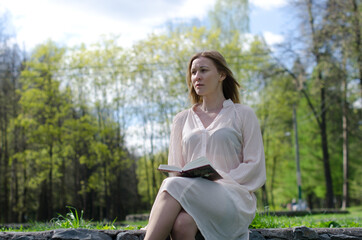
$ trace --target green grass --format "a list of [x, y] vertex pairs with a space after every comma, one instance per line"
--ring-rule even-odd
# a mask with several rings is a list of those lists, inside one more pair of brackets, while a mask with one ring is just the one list
[[124, 221], [120, 223], [123, 223], [121, 224], [127, 227], [122, 227], [126, 230], [138, 230], [144, 227], [148, 224], [148, 221], [140, 221], [134, 222], [128, 221]]
[[343, 228], [358, 227], [362, 227], [362, 206], [358, 207], [348, 208], [349, 214], [321, 214], [291, 217], [281, 216], [278, 217], [270, 215], [262, 215], [256, 214], [255, 218], [249, 228], [288, 228], [300, 226], [305, 226], [311, 228]]
[[[99, 230], [110, 230], [123, 229], [128, 230], [128, 226], [123, 226], [121, 229], [121, 225], [117, 225], [115, 220], [112, 222], [94, 222], [90, 220], [85, 220], [83, 217], [83, 213], [82, 209], [78, 214], [78, 210], [73, 207], [67, 206], [69, 212], [64, 216], [58, 213], [58, 217], [54, 218], [48, 222], [43, 223], [41, 222], [31, 222], [23, 226], [21, 225], [15, 228], [9, 228], [1, 227], [0, 231], [10, 231], [25, 232], [44, 231], [57, 229], [72, 228], [98, 229]], [[129, 227], [133, 230], [134, 228], [133, 226]]]
[[[349, 213], [347, 214], [326, 214], [310, 215], [298, 217], [288, 217], [284, 216], [280, 217], [269, 215], [259, 215], [258, 213], [249, 228], [287, 228], [301, 226], [305, 226], [311, 228], [339, 228], [362, 227], [362, 206], [350, 208], [348, 209]], [[96, 222], [89, 220], [84, 220], [82, 211], [78, 212], [75, 208], [68, 207], [69, 212], [64, 216], [59, 214], [57, 218], [55, 218], [50, 221], [45, 223], [35, 222], [31, 222], [25, 226], [21, 226], [17, 228], [1, 228], [0, 231], [12, 231], [25, 232], [44, 231], [65, 228], [81, 228], [103, 230], [137, 230], [147, 225], [147, 221], [131, 222], [116, 222], [116, 219], [112, 222]]]

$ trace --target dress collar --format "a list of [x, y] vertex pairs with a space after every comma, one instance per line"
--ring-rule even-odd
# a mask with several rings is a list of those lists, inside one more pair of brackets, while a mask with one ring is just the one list
[[233, 103], [231, 99], [228, 99], [223, 102], [223, 107], [227, 107], [233, 105]]
[[[224, 100], [223, 104], [223, 108], [225, 108], [233, 105], [234, 104], [232, 100], [231, 99], [227, 99], [225, 100]], [[197, 103], [195, 104], [190, 108], [194, 111], [195, 106], [199, 104], [200, 103]]]

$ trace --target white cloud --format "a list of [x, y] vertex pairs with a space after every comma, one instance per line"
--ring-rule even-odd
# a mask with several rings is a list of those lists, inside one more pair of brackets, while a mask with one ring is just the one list
[[282, 35], [273, 33], [268, 31], [264, 31], [266, 32], [263, 32], [263, 36], [266, 42], [269, 46], [273, 46], [271, 45], [282, 43], [284, 41], [284, 37]]
[[287, 4], [287, 0], [250, 0], [250, 3], [255, 6], [261, 8], [265, 10], [270, 10], [275, 8], [279, 8], [285, 6]]
[[23, 42], [28, 50], [50, 38], [54, 41], [68, 45], [78, 44], [82, 42], [89, 44], [97, 41], [102, 34], [113, 34], [120, 35], [123, 46], [131, 46], [133, 42], [144, 38], [168, 20], [176, 18], [186, 19], [193, 18], [201, 18], [205, 17], [208, 11], [214, 4], [215, 0], [202, 0], [198, 1], [190, 0], [176, 0], [172, 1], [162, 0], [135, 0], [131, 1], [127, 0], [56, 0], [51, 1], [43, 0], [4, 0], [0, 5], [0, 12], [6, 9], [13, 15], [11, 20], [16, 29], [18, 41], [22, 46]]
[[186, 0], [182, 6], [178, 9], [175, 15], [180, 18], [180, 17], [187, 18], [197, 18], [201, 19], [205, 17], [210, 9], [215, 5], [216, 0], [197, 0], [199, 1], [191, 0]]

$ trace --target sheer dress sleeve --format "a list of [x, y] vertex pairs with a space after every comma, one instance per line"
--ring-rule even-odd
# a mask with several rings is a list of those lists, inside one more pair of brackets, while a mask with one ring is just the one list
[[176, 115], [174, 118], [172, 125], [170, 137], [169, 149], [168, 160], [168, 164], [180, 167], [183, 167], [185, 164], [185, 160], [183, 159], [182, 150], [182, 132], [183, 128], [187, 115], [187, 110], [184, 110]]
[[238, 117], [238, 121], [241, 121], [242, 141], [242, 158], [240, 162], [239, 166], [231, 170], [227, 175], [240, 184], [246, 187], [250, 191], [255, 191], [259, 188], [265, 183], [266, 179], [265, 158], [262, 137], [258, 120], [253, 110], [249, 107], [242, 105], [237, 105], [236, 108]]

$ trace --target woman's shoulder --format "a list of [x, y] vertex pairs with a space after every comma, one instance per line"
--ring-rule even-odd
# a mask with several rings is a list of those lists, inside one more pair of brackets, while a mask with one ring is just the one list
[[186, 109], [176, 114], [173, 121], [175, 123], [179, 123], [184, 122], [186, 118], [188, 115], [189, 109]]
[[256, 114], [253, 108], [247, 105], [241, 104], [234, 104], [236, 111], [236, 113], [239, 119], [243, 122], [253, 122], [258, 121], [257, 118]]
[[237, 112], [242, 113], [246, 114], [244, 113], [254, 114], [254, 112], [253, 108], [247, 105], [246, 105], [239, 103], [235, 103], [234, 105], [236, 110], [237, 110]]

